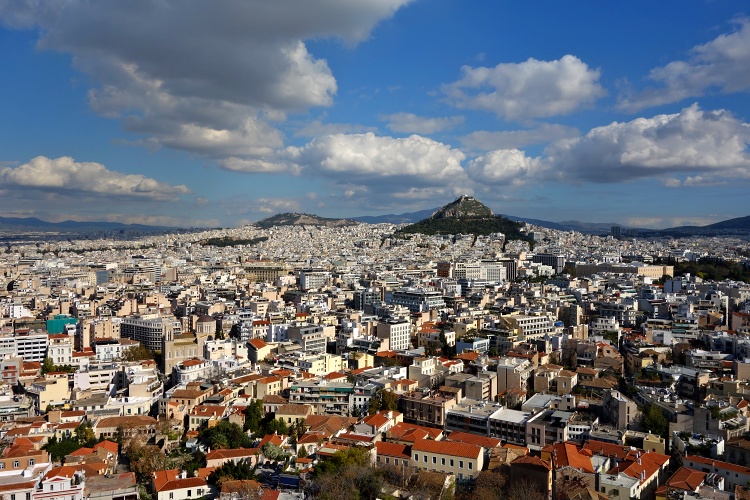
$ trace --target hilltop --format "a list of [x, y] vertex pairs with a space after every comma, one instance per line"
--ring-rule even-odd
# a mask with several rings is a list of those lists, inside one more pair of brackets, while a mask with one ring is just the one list
[[359, 222], [348, 219], [325, 218], [315, 215], [300, 213], [281, 213], [263, 219], [255, 223], [256, 226], [265, 229], [277, 226], [302, 225], [307, 225], [329, 227], [340, 227], [356, 225]]
[[494, 217], [494, 213], [484, 204], [472, 197], [463, 195], [452, 202], [440, 208], [428, 218], [435, 220], [440, 219], [488, 219]]
[[486, 206], [474, 198], [464, 195], [437, 210], [429, 217], [399, 230], [396, 234], [413, 234], [417, 233], [429, 235], [444, 234], [461, 234], [486, 235], [497, 233], [504, 233], [506, 241], [517, 240], [530, 241], [528, 236], [522, 232], [523, 223], [515, 222], [502, 216], [497, 216]]

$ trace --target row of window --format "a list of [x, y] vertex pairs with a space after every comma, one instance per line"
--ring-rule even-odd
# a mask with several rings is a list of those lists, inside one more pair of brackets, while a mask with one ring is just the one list
[[[16, 460], [14, 461], [13, 462], [13, 468], [16, 469], [20, 467], [20, 461]], [[28, 466], [32, 466], [35, 465], [35, 459], [31, 458], [29, 459], [28, 460]], [[5, 462], [0, 462], [0, 470], [6, 469], [5, 468]]]
[[[10, 500], [19, 500], [21, 499], [20, 495], [12, 494], [10, 494]], [[25, 500], [31, 500], [31, 494], [30, 492], [26, 492], [25, 495]]]
[[[197, 497], [199, 497], [203, 496], [204, 492], [204, 488], [199, 488], [195, 491], [197, 491]], [[188, 488], [187, 493], [187, 497], [192, 497], [192, 490]], [[174, 492], [170, 492], [169, 495], [169, 499], [172, 500], [174, 499]]]
[[[440, 463], [441, 467], [446, 465], [446, 459], [441, 456]], [[464, 460], [459, 460], [458, 462], [460, 470], [464, 468]], [[414, 453], [413, 457], [415, 462], [419, 463], [419, 454]], [[469, 461], [467, 463], [469, 471], [473, 469], [473, 462]], [[423, 462], [428, 464], [428, 455], [423, 455]], [[454, 459], [449, 459], [449, 466], [454, 468]], [[437, 464], [437, 457], [433, 455], [432, 460], [432, 464]]]

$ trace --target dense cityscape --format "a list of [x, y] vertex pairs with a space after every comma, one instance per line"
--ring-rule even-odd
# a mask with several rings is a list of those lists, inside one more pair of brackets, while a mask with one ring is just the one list
[[[149, 235], [137, 239], [73, 238], [25, 241], [22, 233], [2, 249], [2, 317], [0, 343], [2, 366], [0, 488], [6, 498], [174, 499], [179, 498], [547, 498], [564, 499], [743, 498], [750, 480], [750, 385], [750, 285], [734, 278], [711, 279], [706, 272], [676, 274], [679, 265], [724, 262], [748, 269], [750, 244], [744, 236], [639, 239], [623, 237], [618, 226], [605, 236], [561, 231], [525, 224], [520, 239], [506, 240], [505, 234], [404, 234], [402, 225], [353, 223], [236, 228]], [[462, 217], [454, 207], [445, 217]]]
[[750, 18], [747, 1], [630, 2], [465, 2], [454, 0], [137, 0], [0, 0], [0, 500], [750, 500]]

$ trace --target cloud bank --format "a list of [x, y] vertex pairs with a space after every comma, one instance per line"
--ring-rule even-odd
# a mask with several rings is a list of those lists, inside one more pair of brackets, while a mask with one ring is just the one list
[[655, 84], [633, 95], [622, 95], [619, 99], [619, 107], [624, 110], [635, 111], [645, 108], [680, 101], [684, 99], [703, 95], [712, 90], [716, 90], [723, 93], [747, 92], [750, 88], [750, 20], [745, 19], [738, 21], [738, 29], [731, 33], [721, 35], [706, 44], [693, 47], [689, 59], [682, 61], [674, 61], [664, 66], [655, 68], [650, 71], [648, 79]]
[[176, 200], [179, 196], [192, 193], [185, 185], [174, 186], [137, 174], [126, 174], [107, 169], [104, 165], [93, 162], [76, 162], [72, 157], [62, 157], [54, 159], [39, 156], [19, 166], [0, 168], [0, 187], [30, 190], [39, 190], [60, 193], [80, 193], [108, 198], [117, 197], [145, 199], [157, 201]]
[[183, 150], [213, 158], [263, 159], [283, 143], [283, 136], [272, 124], [292, 112], [301, 112], [313, 107], [330, 106], [337, 91], [337, 82], [326, 61], [311, 55], [304, 41], [313, 38], [337, 38], [350, 45], [365, 40], [378, 22], [389, 17], [411, 0], [325, 0], [321, 2], [290, 0], [280, 2], [219, 0], [208, 3], [197, 0], [145, 0], [137, 2], [103, 3], [78, 0], [41, 2], [30, 0], [23, 2], [0, 2], [0, 22], [17, 29], [39, 29], [38, 47], [72, 54], [75, 66], [88, 75], [93, 85], [88, 94], [91, 107], [101, 115], [122, 119], [125, 130], [146, 136], [142, 143], [152, 148], [165, 147]]
[[521, 63], [502, 63], [492, 68], [463, 66], [462, 77], [457, 81], [443, 86], [442, 89], [448, 102], [459, 108], [487, 111], [507, 120], [524, 120], [535, 118], [565, 115], [591, 104], [607, 93], [599, 83], [600, 72], [589, 68], [584, 62], [572, 55], [567, 55], [558, 60], [550, 61], [542, 61], [531, 58]]

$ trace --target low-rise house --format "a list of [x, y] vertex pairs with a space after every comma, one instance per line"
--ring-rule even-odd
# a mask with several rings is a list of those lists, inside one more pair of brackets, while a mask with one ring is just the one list
[[402, 422], [393, 426], [386, 434], [387, 441], [396, 443], [411, 444], [419, 440], [433, 440], [440, 441], [443, 437], [443, 430], [404, 422]]
[[205, 479], [198, 477], [187, 477], [187, 474], [176, 469], [164, 470], [154, 472], [152, 476], [152, 488], [156, 495], [156, 500], [174, 500], [192, 498], [199, 498], [212, 493]]
[[145, 436], [147, 440], [153, 439], [156, 433], [156, 421], [153, 417], [141, 415], [136, 415], [132, 416], [104, 417], [94, 423], [93, 428], [95, 434], [97, 438], [116, 439], [120, 430], [122, 433], [122, 437], [127, 438], [137, 436]]
[[78, 472], [75, 468], [67, 466], [61, 466], [49, 470], [42, 480], [33, 496], [34, 499], [65, 500], [83, 500], [85, 484], [84, 475]]
[[207, 467], [220, 467], [230, 461], [236, 464], [242, 461], [247, 461], [252, 468], [258, 463], [261, 452], [260, 448], [237, 448], [235, 449], [227, 449], [211, 450], [206, 455], [206, 459]]
[[287, 424], [291, 424], [295, 422], [302, 422], [309, 416], [313, 414], [313, 408], [311, 405], [303, 404], [284, 404], [277, 407], [275, 414], [275, 418], [284, 420]]
[[138, 494], [138, 486], [134, 472], [127, 473], [89, 476], [87, 474], [84, 491], [84, 497], [88, 500], [117, 500], [136, 499]]
[[[685, 467], [680, 467], [665, 483], [656, 490], [656, 500], [667, 500], [667, 492], [670, 491], [670, 499], [678, 491], [696, 493], [706, 480], [708, 473], [699, 471]], [[723, 479], [722, 486], [723, 488]]]
[[707, 473], [713, 473], [724, 479], [724, 491], [734, 491], [737, 486], [746, 486], [750, 480], [750, 468], [740, 465], [694, 455], [685, 455], [682, 460], [683, 466], [688, 468]]
[[384, 410], [382, 411], [365, 417], [359, 422], [353, 426], [354, 432], [374, 436], [379, 436], [383, 433], [385, 433], [395, 425], [403, 421], [403, 415], [399, 412], [388, 410]]
[[457, 479], [462, 480], [476, 477], [483, 468], [485, 455], [481, 446], [466, 443], [446, 442], [427, 440], [418, 440], [412, 445], [410, 466], [420, 469], [454, 474]]
[[379, 441], [375, 443], [375, 447], [377, 455], [376, 462], [379, 465], [391, 465], [403, 467], [409, 465], [411, 457], [410, 453], [411, 449], [409, 445]]
[[200, 405], [193, 408], [189, 413], [188, 430], [195, 431], [207, 427], [213, 426], [225, 417], [229, 409], [227, 406], [217, 405]]

